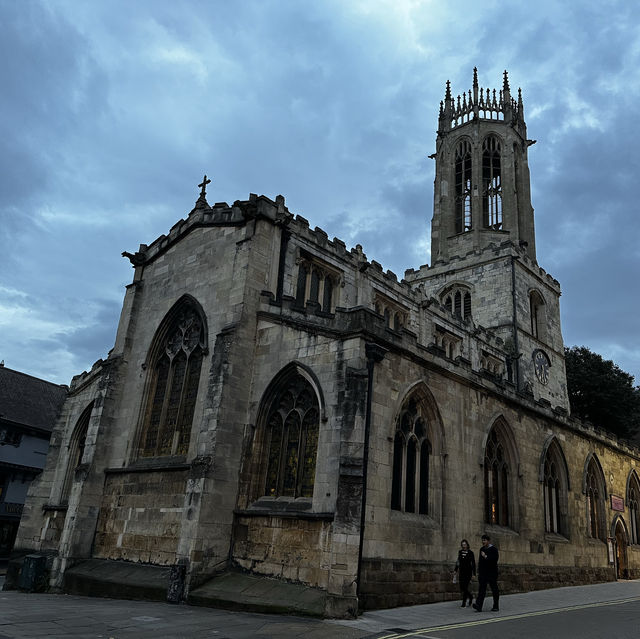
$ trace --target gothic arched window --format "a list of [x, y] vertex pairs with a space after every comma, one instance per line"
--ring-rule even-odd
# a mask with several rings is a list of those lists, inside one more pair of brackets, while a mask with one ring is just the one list
[[487, 523], [495, 525], [506, 526], [511, 526], [511, 467], [509, 454], [504, 433], [498, 427], [494, 426], [488, 436], [485, 450], [484, 463], [485, 509], [485, 519]]
[[534, 337], [541, 340], [544, 340], [546, 336], [546, 309], [544, 300], [539, 292], [534, 290], [529, 294], [530, 308], [531, 332]]
[[468, 319], [471, 317], [472, 305], [471, 293], [465, 286], [459, 285], [454, 285], [447, 288], [440, 298], [442, 303], [450, 312], [463, 319]]
[[151, 457], [178, 455], [187, 455], [206, 339], [204, 321], [194, 304], [185, 301], [171, 311], [156, 335], [148, 361], [151, 379], [149, 385], [139, 447], [139, 457]]
[[296, 284], [296, 306], [300, 309], [305, 309], [310, 301], [316, 305], [317, 310], [327, 313], [331, 313], [336, 305], [337, 286], [340, 280], [340, 275], [336, 270], [322, 263], [316, 258], [305, 253], [298, 261], [298, 272]]
[[543, 462], [543, 479], [544, 501], [545, 531], [549, 533], [555, 533], [568, 536], [567, 525], [568, 493], [568, 483], [566, 463], [559, 444], [555, 437], [546, 449]]
[[394, 439], [391, 504], [393, 510], [423, 514], [429, 514], [429, 481], [430, 459], [432, 448], [428, 436], [427, 424], [415, 400], [410, 398], [405, 404], [400, 414]]
[[629, 513], [629, 537], [630, 543], [636, 545], [640, 544], [640, 482], [636, 473], [634, 471], [628, 484], [627, 505]]
[[469, 140], [461, 140], [458, 144], [455, 151], [455, 233], [469, 232], [472, 228], [472, 208], [471, 203], [472, 181], [472, 163], [471, 144]]
[[266, 477], [263, 495], [275, 497], [312, 497], [315, 479], [315, 473], [319, 428], [319, 403], [316, 393], [307, 379], [297, 372], [286, 378], [271, 402], [266, 415]]
[[75, 472], [78, 467], [82, 462], [89, 422], [94, 403], [92, 403], [83, 411], [78, 420], [68, 445], [68, 460], [60, 502], [65, 504], [69, 498]]
[[500, 142], [496, 136], [491, 135], [486, 138], [483, 143], [482, 165], [483, 203], [483, 227], [498, 230], [502, 229], [502, 199], [501, 176], [501, 146]]
[[605, 512], [605, 498], [604, 477], [601, 469], [594, 456], [592, 456], [587, 467], [585, 477], [585, 492], [587, 500], [587, 526], [588, 534], [594, 538], [606, 541]]

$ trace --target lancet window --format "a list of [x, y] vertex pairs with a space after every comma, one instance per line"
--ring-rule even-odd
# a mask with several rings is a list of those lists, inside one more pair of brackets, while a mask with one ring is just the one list
[[503, 218], [502, 213], [501, 157], [501, 145], [499, 140], [496, 136], [490, 135], [483, 141], [482, 166], [483, 194], [483, 227], [498, 230], [502, 229]]
[[187, 455], [205, 346], [205, 327], [204, 320], [193, 305], [186, 303], [171, 313], [159, 330], [149, 357], [150, 381], [140, 441], [139, 453], [140, 457], [152, 457], [178, 455]]
[[467, 288], [457, 287], [447, 289], [441, 296], [441, 300], [444, 306], [453, 314], [463, 319], [469, 319], [471, 316], [472, 304], [471, 293]]
[[389, 328], [397, 331], [406, 326], [408, 315], [407, 310], [403, 307], [380, 294], [376, 292], [374, 299], [374, 307], [376, 312], [384, 317], [385, 321], [385, 325]]
[[472, 228], [472, 160], [471, 144], [469, 140], [463, 139], [458, 144], [455, 151], [455, 233], [469, 232]]
[[298, 274], [296, 288], [296, 303], [298, 307], [305, 308], [308, 301], [317, 304], [319, 309], [328, 313], [332, 312], [335, 306], [334, 298], [340, 278], [339, 273], [326, 265], [310, 257], [304, 256], [298, 262]]
[[266, 477], [263, 494], [272, 497], [302, 497], [311, 498], [313, 494], [319, 429], [319, 404], [317, 396], [309, 381], [298, 372], [287, 377], [271, 401], [270, 406], [266, 414], [266, 438], [265, 442], [266, 460]]
[[601, 470], [594, 457], [591, 457], [588, 464], [585, 479], [585, 490], [587, 502], [587, 529], [589, 534], [592, 538], [599, 539], [606, 542], [605, 515], [605, 499], [604, 478]]
[[430, 461], [432, 449], [429, 439], [427, 423], [418, 405], [414, 399], [410, 399], [403, 408], [398, 421], [394, 439], [391, 509], [412, 513], [429, 514], [429, 483]]
[[629, 516], [629, 539], [630, 543], [636, 545], [640, 544], [640, 483], [637, 476], [634, 471], [628, 485], [627, 505]]
[[489, 434], [485, 450], [484, 465], [485, 507], [485, 519], [487, 523], [502, 526], [510, 526], [510, 467], [506, 444], [502, 433], [494, 426]]
[[545, 531], [549, 533], [555, 533], [567, 536], [567, 531], [568, 483], [566, 465], [559, 445], [555, 438], [546, 450], [544, 458], [543, 467], [544, 510], [545, 522]]
[[70, 495], [75, 471], [82, 462], [85, 446], [89, 422], [94, 403], [92, 402], [82, 413], [79, 418], [75, 427], [68, 446], [68, 459], [61, 497], [61, 503], [66, 503]]
[[544, 300], [539, 292], [534, 290], [529, 294], [530, 310], [531, 332], [534, 337], [541, 340], [544, 340], [546, 336], [546, 308]]

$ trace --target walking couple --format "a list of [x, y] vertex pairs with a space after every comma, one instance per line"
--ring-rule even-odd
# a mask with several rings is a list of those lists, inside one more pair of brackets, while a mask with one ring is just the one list
[[475, 605], [473, 601], [473, 597], [469, 589], [470, 580], [476, 573], [476, 563], [474, 554], [466, 538], [462, 540], [455, 567], [462, 597], [461, 607], [466, 607], [467, 603], [477, 611], [481, 613], [488, 585], [491, 589], [493, 597], [493, 611], [499, 611], [499, 592], [497, 583], [499, 554], [497, 548], [491, 544], [488, 534], [483, 534], [477, 567], [479, 587]]

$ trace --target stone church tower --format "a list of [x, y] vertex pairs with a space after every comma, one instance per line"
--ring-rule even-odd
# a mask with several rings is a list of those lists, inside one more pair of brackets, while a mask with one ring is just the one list
[[449, 81], [440, 108], [435, 158], [434, 206], [431, 228], [431, 268], [408, 274], [411, 282], [424, 282], [426, 288], [454, 312], [492, 331], [502, 339], [508, 352], [506, 377], [521, 391], [569, 410], [559, 308], [560, 284], [537, 265], [535, 245], [534, 212], [531, 202], [527, 152], [535, 141], [527, 138], [522, 92], [518, 89], [518, 100], [512, 99], [506, 70], [501, 90], [479, 87], [477, 69], [473, 69], [473, 89], [453, 99]]
[[29, 491], [6, 584], [14, 586], [25, 554], [47, 556], [49, 587], [67, 592], [143, 596], [205, 604], [225, 596], [226, 576], [262, 581], [277, 579], [302, 590], [318, 615], [354, 616], [359, 610], [454, 599], [459, 595], [450, 575], [460, 539], [468, 538], [474, 547], [485, 530], [501, 550], [501, 586], [508, 592], [640, 576], [640, 451], [569, 415], [559, 309], [560, 285], [537, 264], [527, 158], [528, 146], [522, 97], [512, 99], [506, 72], [501, 91], [480, 88], [475, 71], [472, 90], [454, 100], [448, 84], [438, 120], [431, 265], [405, 271], [403, 280], [366, 256], [359, 244], [353, 249], [288, 209], [282, 196], [251, 195], [245, 200], [208, 204], [206, 175], [195, 207], [165, 234], [125, 255], [133, 266], [113, 349], [89, 371], [76, 376], [53, 432], [45, 469]]

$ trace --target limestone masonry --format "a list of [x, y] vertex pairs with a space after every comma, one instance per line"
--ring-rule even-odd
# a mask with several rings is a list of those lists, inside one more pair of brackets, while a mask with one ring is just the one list
[[534, 215], [530, 197], [527, 136], [522, 96], [512, 97], [506, 72], [501, 91], [480, 88], [475, 70], [472, 89], [454, 100], [448, 83], [440, 111], [436, 146], [431, 265], [407, 270], [402, 281], [362, 253], [289, 212], [283, 197], [250, 196], [248, 200], [208, 205], [206, 175], [196, 207], [164, 236], [130, 254], [135, 276], [126, 291], [114, 348], [89, 371], [75, 377], [53, 435], [45, 469], [30, 491], [16, 543], [17, 555], [38, 552], [49, 556], [49, 588], [64, 591], [66, 571], [91, 558], [171, 567], [169, 597], [184, 598], [216, 574], [234, 569], [316, 587], [324, 594], [326, 616], [350, 616], [359, 610], [457, 598], [450, 576], [462, 537], [477, 551], [480, 534], [488, 531], [500, 552], [501, 584], [507, 592], [640, 576], [639, 450], [569, 416], [559, 305], [560, 286], [536, 261]]

